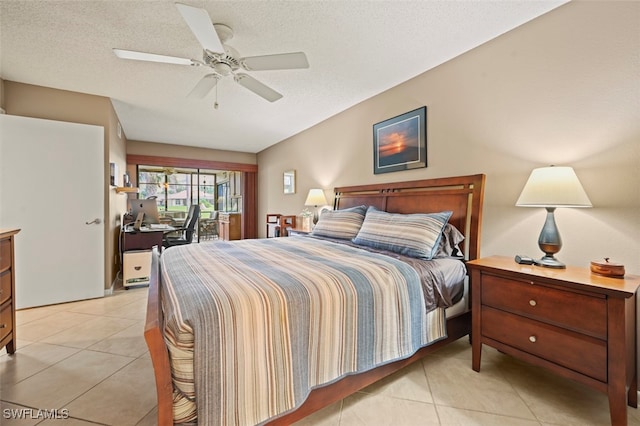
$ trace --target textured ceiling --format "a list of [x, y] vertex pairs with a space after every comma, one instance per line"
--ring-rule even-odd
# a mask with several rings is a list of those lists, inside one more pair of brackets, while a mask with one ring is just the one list
[[252, 76], [283, 94], [283, 98], [273, 103], [267, 102], [227, 77], [218, 84], [218, 109], [213, 108], [215, 90], [202, 100], [186, 97], [208, 68], [122, 60], [113, 55], [112, 47], [180, 57], [201, 59], [202, 49], [172, 1], [160, 0], [84, 1], [0, 0], [0, 76], [6, 80], [110, 97], [128, 139], [251, 152], [258, 152], [321, 121], [494, 38], [562, 4], [565, 0], [545, 1], [345, 1], [188, 1], [182, 3], [206, 9], [215, 23], [223, 23], [233, 28], [235, 35], [228, 43], [244, 56], [301, 51], [306, 52], [310, 69], [249, 72]]

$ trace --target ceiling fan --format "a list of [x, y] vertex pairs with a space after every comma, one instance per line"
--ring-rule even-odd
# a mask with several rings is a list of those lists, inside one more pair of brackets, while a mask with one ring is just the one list
[[193, 66], [206, 66], [211, 68], [213, 72], [204, 76], [187, 96], [203, 98], [211, 91], [222, 78], [231, 75], [237, 83], [258, 95], [271, 102], [281, 99], [283, 95], [240, 70], [253, 71], [309, 68], [306, 55], [302, 52], [243, 57], [233, 48], [225, 44], [233, 37], [233, 30], [225, 24], [213, 24], [206, 10], [179, 3], [175, 3], [183, 18], [203, 48], [202, 60], [191, 59], [113, 48], [114, 53], [118, 58]]

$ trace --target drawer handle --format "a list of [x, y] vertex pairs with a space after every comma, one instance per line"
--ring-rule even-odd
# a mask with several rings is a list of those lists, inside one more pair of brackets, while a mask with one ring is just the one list
[[6, 328], [6, 324], [0, 324], [0, 329]]
[[529, 341], [533, 343], [534, 343], [538, 340], [537, 339], [535, 335], [533, 335], [529, 337]]
[[529, 302], [530, 305], [532, 306], [536, 306], [537, 304], [537, 302], [533, 299], [532, 298]]
[[141, 270], [142, 267], [140, 266], [136, 266], [133, 268], [137, 271]]

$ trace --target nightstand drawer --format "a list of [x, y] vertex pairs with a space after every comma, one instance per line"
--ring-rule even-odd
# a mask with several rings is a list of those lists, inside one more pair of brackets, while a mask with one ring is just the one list
[[535, 283], [513, 280], [487, 274], [483, 276], [482, 295], [482, 304], [490, 306], [582, 333], [601, 339], [607, 339], [607, 309], [605, 297], [592, 296], [570, 291], [566, 291], [540, 285]]
[[12, 297], [12, 288], [11, 284], [12, 280], [12, 271], [5, 271], [4, 273], [0, 273], [0, 306], [7, 300]]
[[11, 300], [5, 304], [0, 306], [0, 340], [6, 336], [13, 331], [13, 314]]
[[507, 345], [586, 375], [602, 382], [607, 382], [607, 345], [604, 341], [523, 317], [487, 307], [482, 307], [482, 335]]

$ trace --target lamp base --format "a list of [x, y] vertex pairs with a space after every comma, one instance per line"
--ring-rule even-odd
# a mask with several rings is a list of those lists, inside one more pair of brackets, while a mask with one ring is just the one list
[[540, 259], [535, 261], [535, 265], [560, 269], [566, 268], [565, 264], [557, 260], [554, 256], [562, 248], [562, 241], [555, 222], [554, 215], [555, 207], [546, 207], [547, 213], [545, 223], [539, 237], [538, 242], [539, 247], [546, 255]]
[[565, 264], [561, 262], [551, 255], [546, 255], [540, 259], [535, 261], [535, 264], [539, 266], [547, 267], [551, 268], [562, 269], [566, 268]]

